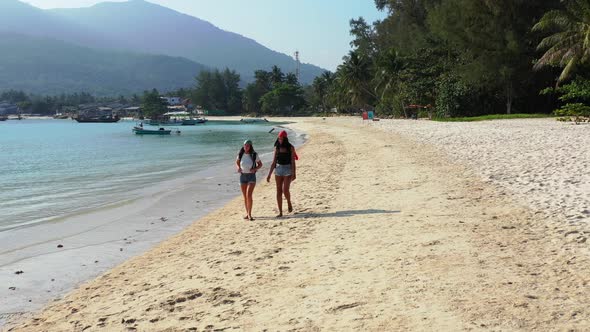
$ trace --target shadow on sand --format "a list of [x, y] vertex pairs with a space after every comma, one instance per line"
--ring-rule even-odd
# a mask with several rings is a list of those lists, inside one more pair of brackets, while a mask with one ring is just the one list
[[331, 212], [326, 213], [318, 212], [296, 212], [293, 214], [285, 215], [279, 218], [277, 217], [260, 217], [254, 218], [257, 220], [281, 220], [285, 219], [306, 218], [336, 218], [354, 216], [359, 215], [382, 214], [394, 214], [401, 213], [401, 211], [394, 211], [375, 209], [366, 209], [364, 210], [351, 210]]

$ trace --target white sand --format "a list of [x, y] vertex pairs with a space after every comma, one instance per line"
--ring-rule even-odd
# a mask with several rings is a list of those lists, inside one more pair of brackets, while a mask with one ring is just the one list
[[571, 222], [590, 223], [590, 125], [577, 125], [559, 122], [553, 119], [518, 119], [475, 122], [450, 123], [427, 121], [384, 120], [370, 123], [376, 127], [399, 134], [406, 138], [422, 143], [432, 145], [442, 150], [450, 159], [467, 165], [486, 182], [496, 185], [502, 188], [516, 200], [524, 203], [538, 212], [547, 213], [551, 218], [565, 219]]

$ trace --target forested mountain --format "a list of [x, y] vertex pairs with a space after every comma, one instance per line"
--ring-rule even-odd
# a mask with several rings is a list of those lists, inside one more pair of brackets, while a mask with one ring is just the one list
[[10, 33], [0, 33], [0, 90], [14, 89], [39, 94], [55, 94], [87, 91], [99, 96], [111, 96], [128, 95], [148, 89], [156, 88], [162, 91], [166, 91], [194, 85], [194, 77], [206, 67], [183, 58], [158, 55], [150, 55], [121, 52], [96, 50], [42, 37], [33, 37]]
[[[137, 50], [138, 51], [184, 57], [211, 67], [222, 68], [228, 67], [237, 71], [246, 81], [250, 81], [255, 70], [262, 69], [268, 70], [275, 64], [285, 72], [295, 72], [296, 64], [292, 57], [271, 50], [250, 39], [235, 33], [222, 30], [208, 22], [170, 9], [141, 0], [133, 0], [126, 2], [105, 2], [88, 8], [68, 9], [57, 9], [50, 12], [99, 32], [111, 39], [113, 47]], [[301, 64], [301, 82], [309, 83], [324, 70], [313, 65]]]
[[[105, 2], [86, 8], [42, 10], [16, 0], [1, 0], [0, 5], [0, 31], [8, 31], [27, 35], [47, 37], [73, 44], [99, 49], [105, 49], [183, 57], [209, 67], [223, 69], [227, 67], [239, 73], [245, 83], [253, 80], [255, 70], [262, 69], [269, 70], [275, 64], [285, 72], [294, 72], [297, 64], [292, 57], [269, 49], [250, 39], [235, 33], [224, 31], [207, 22], [143, 0], [133, 0], [126, 2]], [[309, 83], [324, 70], [313, 65], [301, 64], [301, 82]]]
[[34, 7], [26, 3], [16, 0], [0, 0], [0, 32], [9, 32], [33, 36], [48, 37], [81, 45], [87, 45], [95, 47], [107, 47], [107, 40], [100, 34], [87, 27], [68, 20], [64, 20], [64, 18], [51, 12]]

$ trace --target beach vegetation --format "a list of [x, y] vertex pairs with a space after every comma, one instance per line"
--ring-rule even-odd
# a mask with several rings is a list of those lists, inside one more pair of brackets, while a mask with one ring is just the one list
[[0, 93], [0, 101], [8, 102], [18, 106], [21, 112], [43, 115], [53, 115], [57, 113], [65, 112], [66, 110], [79, 107], [78, 105], [100, 102], [114, 102], [121, 97], [96, 97], [86, 92], [66, 94], [64, 93], [57, 95], [46, 95], [28, 94], [23, 91], [11, 89]]
[[379, 56], [376, 61], [376, 68], [374, 80], [375, 80], [375, 90], [376, 94], [381, 100], [386, 99], [386, 97], [394, 94], [400, 92], [400, 75], [404, 66], [404, 62], [396, 49], [392, 48]]
[[271, 73], [267, 71], [261, 70], [257, 70], [254, 74], [255, 79], [254, 82], [247, 85], [244, 91], [243, 98], [243, 107], [245, 111], [251, 114], [256, 114], [260, 113], [262, 108], [260, 100], [266, 94], [272, 90], [272, 80]]
[[330, 78], [332, 73], [328, 72], [324, 72], [326, 73], [315, 78], [311, 86], [311, 89], [306, 89], [306, 98], [310, 101], [310, 105], [316, 109], [320, 112], [327, 112], [326, 103], [328, 92], [327, 94], [327, 89], [330, 83], [324, 78], [324, 74], [327, 74]]
[[555, 94], [559, 95], [558, 100], [565, 102], [590, 102], [590, 80], [585, 79], [581, 77], [579, 77], [565, 85], [558, 86], [554, 88], [547, 88], [541, 91], [541, 94]]
[[30, 97], [23, 91], [13, 90], [10, 90], [0, 93], [0, 100], [3, 101], [9, 102], [15, 104], [20, 102], [29, 101], [30, 101]]
[[205, 70], [200, 72], [196, 78], [196, 85], [192, 91], [187, 91], [186, 94], [191, 96], [191, 99], [194, 104], [199, 105], [205, 109], [214, 109], [223, 110], [231, 115], [239, 114], [242, 108], [242, 91], [239, 86], [240, 80], [240, 75], [234, 71], [227, 68], [223, 71], [217, 70], [209, 71]]
[[300, 85], [297, 76], [293, 73], [287, 73], [285, 76], [284, 84], [285, 83], [291, 85], [298, 86]]
[[535, 63], [535, 68], [541, 68], [547, 66], [557, 66], [563, 68], [558, 78], [558, 83], [566, 80], [572, 76], [576, 71], [580, 64], [586, 64], [590, 59], [590, 43], [589, 39], [590, 29], [590, 5], [587, 0], [569, 0], [563, 2], [561, 8], [557, 8], [546, 12], [538, 22], [533, 26], [532, 30], [547, 34], [538, 45], [538, 49], [545, 50], [545, 54]]
[[295, 111], [302, 109], [305, 105], [304, 92], [302, 88], [298, 85], [283, 83], [279, 83], [270, 91], [264, 95], [260, 99], [262, 111], [265, 114], [276, 115], [291, 114]]
[[575, 121], [576, 123], [589, 121], [587, 118], [590, 118], [590, 106], [582, 103], [568, 103], [564, 105], [559, 109], [555, 110], [555, 114], [558, 116], [567, 117], [560, 120], [567, 121]]
[[270, 82], [273, 86], [276, 86], [284, 82], [285, 78], [285, 76], [281, 69], [278, 66], [274, 65], [271, 70], [269, 74]]
[[343, 87], [345, 87], [345, 94], [352, 106], [363, 107], [370, 106], [373, 102], [375, 98], [374, 90], [371, 86], [372, 74], [372, 64], [369, 58], [364, 54], [358, 51], [351, 51], [348, 55], [344, 57], [344, 62], [338, 68], [338, 75], [337, 79], [341, 81]]
[[164, 115], [163, 114], [167, 112], [167, 105], [164, 99], [161, 98], [160, 93], [155, 88], [150, 91], [145, 90], [141, 102], [141, 108], [143, 115], [151, 119], [157, 119]]
[[447, 117], [433, 118], [433, 120], [441, 122], [471, 122], [491, 120], [503, 120], [514, 119], [537, 118], [548, 118], [553, 116], [550, 114], [520, 114], [492, 114], [473, 117]]
[[[546, 87], [565, 82], [575, 74], [587, 77], [588, 68], [584, 66], [588, 52], [588, 42], [582, 38], [590, 33], [586, 19], [589, 6], [582, 7], [583, 0], [514, 1], [510, 0], [488, 1], [456, 0], [375, 0], [376, 7], [389, 15], [382, 20], [368, 24], [363, 18], [351, 19], [350, 26], [352, 51], [344, 56], [330, 83], [318, 77], [310, 97], [312, 106], [319, 110], [336, 109], [341, 113], [357, 113], [363, 110], [375, 110], [379, 116], [411, 118], [420, 113], [432, 118], [456, 118], [500, 114], [550, 114], [563, 103], [558, 94], [538, 94]], [[567, 68], [570, 59], [575, 61]]]
[[577, 77], [576, 79], [567, 84], [545, 89], [541, 91], [541, 94], [559, 95], [558, 100], [564, 103], [562, 106], [553, 111], [555, 115], [560, 116], [559, 120], [564, 121], [573, 121], [577, 123], [590, 121], [590, 94], [590, 81], [581, 77]]
[[249, 114], [287, 115], [296, 115], [307, 108], [307, 102], [305, 89], [299, 84], [297, 76], [293, 73], [284, 74], [278, 66], [273, 66], [270, 71], [260, 70], [255, 71], [254, 75], [255, 79], [253, 83], [248, 84], [244, 90], [242, 100], [243, 109]]

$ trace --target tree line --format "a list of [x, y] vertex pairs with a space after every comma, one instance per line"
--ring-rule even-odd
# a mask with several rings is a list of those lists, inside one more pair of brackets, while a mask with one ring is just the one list
[[322, 111], [334, 108], [341, 110], [373, 109], [381, 114], [404, 117], [417, 108], [431, 111], [433, 116], [444, 117], [469, 116], [500, 113], [548, 113], [561, 106], [561, 111], [588, 112], [586, 104], [590, 99], [590, 85], [588, 81], [588, 61], [590, 57], [590, 44], [586, 41], [590, 30], [590, 2], [586, 0], [548, 0], [536, 1], [514, 0], [375, 0], [376, 7], [388, 13], [385, 19], [369, 24], [362, 18], [351, 20], [352, 49], [334, 73], [325, 73], [314, 80], [310, 102]]
[[[307, 99], [309, 95], [305, 93], [305, 87], [301, 86], [296, 75], [292, 73], [285, 73], [277, 66], [273, 66], [270, 71], [258, 70], [254, 72], [254, 81], [242, 88], [240, 75], [236, 72], [227, 68], [222, 71], [217, 69], [213, 70], [203, 70], [195, 77], [195, 86], [170, 92], [167, 94], [189, 99], [195, 107], [199, 107], [214, 115], [233, 115], [248, 114], [256, 116], [261, 115], [299, 115], [308, 114], [313, 111]], [[141, 105], [144, 115], [151, 117], [157, 117], [167, 110], [162, 100], [158, 98], [159, 92], [155, 90], [144, 92]]]
[[136, 94], [129, 96], [107, 97], [98, 97], [86, 92], [67, 94], [63, 93], [59, 95], [49, 95], [27, 94], [26, 92], [18, 90], [8, 90], [0, 93], [0, 101], [8, 102], [17, 105], [22, 112], [45, 115], [52, 115], [56, 113], [66, 112], [74, 109], [83, 104], [98, 103], [119, 103], [125, 105], [141, 103], [142, 98]]
[[227, 69], [223, 71], [216, 70], [210, 71], [201, 71], [196, 78], [196, 85], [189, 94], [193, 103], [209, 110], [219, 110], [229, 115], [248, 113], [255, 115], [261, 114], [274, 115], [295, 115], [308, 111], [308, 104], [305, 98], [304, 88], [299, 84], [297, 76], [293, 73], [283, 73], [279, 67], [273, 66], [270, 71], [258, 70], [254, 72], [254, 81], [243, 88], [240, 87], [240, 75], [234, 71]]

